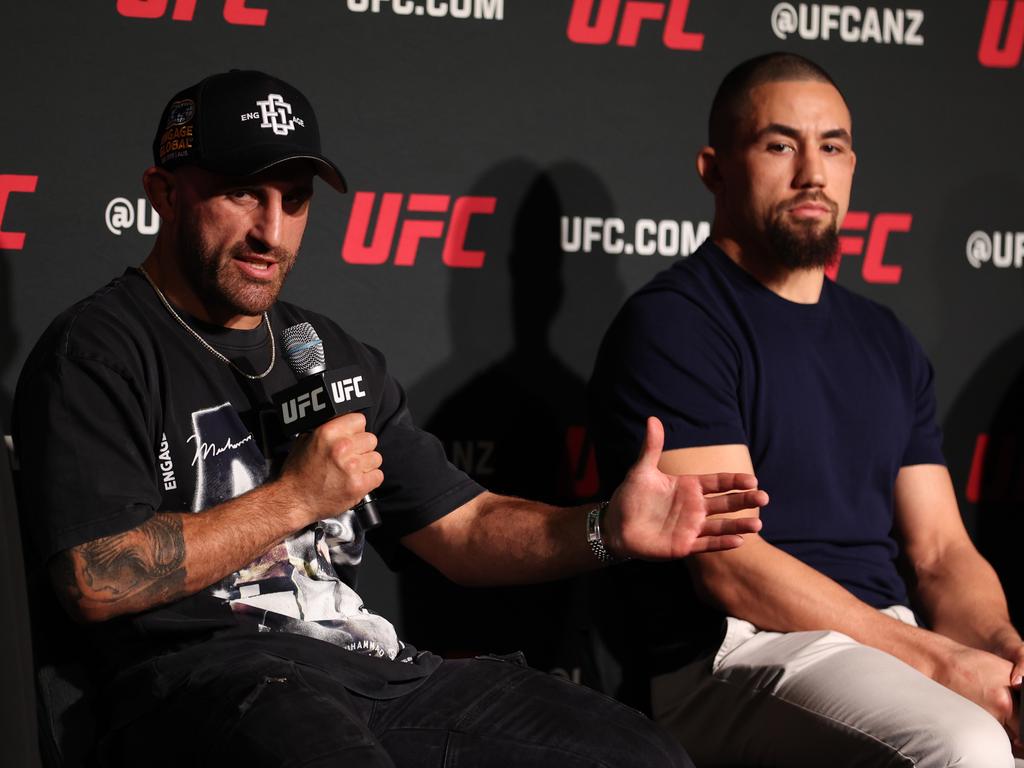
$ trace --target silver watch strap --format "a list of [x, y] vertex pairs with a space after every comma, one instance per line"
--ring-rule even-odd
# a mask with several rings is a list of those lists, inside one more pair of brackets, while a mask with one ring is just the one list
[[599, 504], [588, 512], [586, 522], [586, 538], [591, 551], [601, 564], [611, 564], [620, 561], [607, 548], [603, 540], [600, 525], [602, 514], [609, 504], [608, 500]]

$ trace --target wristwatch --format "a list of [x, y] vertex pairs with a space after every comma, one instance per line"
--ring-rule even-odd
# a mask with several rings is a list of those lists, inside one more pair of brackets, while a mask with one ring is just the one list
[[609, 501], [603, 501], [588, 512], [586, 522], [586, 534], [588, 546], [593, 554], [601, 564], [606, 565], [630, 559], [628, 558], [618, 558], [609, 551], [603, 540], [600, 527], [601, 517], [604, 511], [609, 506]]

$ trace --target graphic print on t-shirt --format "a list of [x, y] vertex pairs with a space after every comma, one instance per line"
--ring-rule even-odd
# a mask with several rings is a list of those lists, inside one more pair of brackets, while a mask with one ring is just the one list
[[[262, 631], [281, 631], [311, 636], [363, 654], [394, 659], [403, 646], [390, 622], [364, 608], [360, 597], [338, 574], [354, 572], [362, 557], [365, 535], [351, 509], [298, 532], [212, 588], [212, 595], [228, 602], [234, 612], [255, 616]], [[195, 483], [192, 511], [196, 512], [239, 496], [266, 482], [270, 475], [264, 456], [230, 402], [192, 413], [193, 433], [188, 439], [193, 452], [192, 467]]]
[[265, 463], [252, 435], [244, 426], [229, 402], [214, 407], [197, 411], [192, 414], [193, 434], [187, 439], [194, 451], [192, 465], [195, 472], [195, 491], [191, 511], [197, 512], [245, 493], [265, 482], [268, 475]]

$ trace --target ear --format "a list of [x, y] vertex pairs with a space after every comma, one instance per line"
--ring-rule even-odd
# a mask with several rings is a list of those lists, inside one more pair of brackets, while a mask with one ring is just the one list
[[713, 194], [717, 194], [722, 182], [721, 170], [719, 164], [716, 149], [710, 146], [703, 146], [696, 156], [696, 168], [699, 176], [704, 184]]
[[173, 174], [164, 169], [156, 167], [150, 167], [144, 172], [142, 180], [144, 189], [150, 203], [164, 222], [173, 222], [175, 215], [175, 204], [177, 193], [176, 179]]

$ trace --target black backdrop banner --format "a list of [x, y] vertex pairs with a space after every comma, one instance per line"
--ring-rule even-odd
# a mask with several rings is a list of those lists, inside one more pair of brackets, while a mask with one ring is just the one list
[[[858, 168], [835, 280], [893, 308], [918, 336], [935, 364], [947, 455], [968, 528], [1004, 577], [1018, 622], [1024, 617], [1024, 592], [1011, 566], [1022, 528], [1024, 433], [1024, 143], [1021, 138], [1024, 37], [1024, 0], [821, 3], [736, 0], [93, 0], [89, 2], [3, 3], [0, 16], [3, 127], [0, 145], [0, 421], [6, 431], [17, 374], [33, 342], [58, 311], [146, 256], [159, 225], [139, 183], [161, 108], [171, 94], [208, 74], [236, 67], [263, 69], [300, 87], [318, 111], [326, 154], [340, 165], [352, 188], [345, 197], [320, 184], [300, 258], [284, 296], [334, 317], [357, 336], [381, 348], [408, 391], [415, 416], [442, 436], [453, 460], [493, 489], [564, 502], [593, 498], [598, 483], [584, 423], [583, 392], [601, 335], [627, 294], [707, 237], [713, 204], [693, 170], [712, 94], [725, 71], [741, 60], [772, 49], [799, 52], [821, 63], [841, 85], [853, 112]], [[412, 642], [457, 654], [496, 642], [541, 645], [535, 664], [585, 677], [577, 663], [535, 637], [569, 636], [586, 617], [558, 607], [577, 603], [574, 584], [504, 595], [461, 638], [434, 636], [422, 610], [433, 591], [403, 582], [374, 561], [362, 584], [369, 606], [394, 618]], [[3, 689], [24, 702], [24, 609], [14, 514], [4, 508], [6, 637], [11, 638]], [[562, 614], [542, 631], [531, 615]]]

